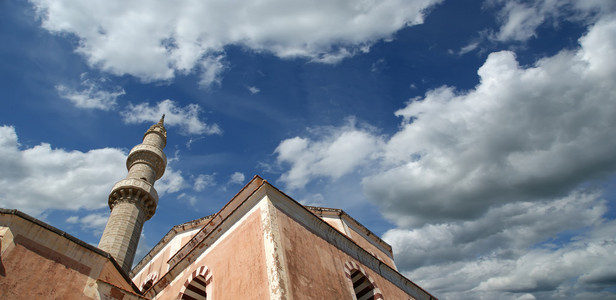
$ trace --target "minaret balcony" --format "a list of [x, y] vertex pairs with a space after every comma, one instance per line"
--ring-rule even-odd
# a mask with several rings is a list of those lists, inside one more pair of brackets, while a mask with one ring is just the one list
[[134, 203], [139, 206], [142, 206], [146, 213], [146, 220], [150, 219], [155, 213], [158, 201], [158, 193], [150, 183], [141, 179], [132, 178], [128, 178], [120, 181], [115, 184], [109, 196], [108, 203], [111, 209], [113, 210], [113, 206], [118, 202], [129, 202]]

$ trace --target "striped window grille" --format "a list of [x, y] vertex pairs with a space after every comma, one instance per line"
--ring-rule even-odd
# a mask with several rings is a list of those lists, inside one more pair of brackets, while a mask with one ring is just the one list
[[211, 294], [211, 285], [212, 275], [209, 270], [206, 266], [201, 266], [194, 271], [187, 279], [184, 285], [183, 291], [178, 295], [177, 299], [182, 300], [206, 300], [209, 292]]
[[206, 279], [202, 276], [198, 276], [193, 278], [189, 285], [187, 286], [181, 299], [184, 300], [207, 300], [206, 285]]
[[358, 270], [354, 270], [351, 274], [351, 281], [353, 282], [353, 286], [355, 294], [357, 300], [375, 300], [375, 288], [364, 274]]

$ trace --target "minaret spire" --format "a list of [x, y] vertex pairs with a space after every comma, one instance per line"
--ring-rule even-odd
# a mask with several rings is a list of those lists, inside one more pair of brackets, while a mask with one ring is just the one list
[[129, 153], [126, 164], [128, 171], [127, 177], [115, 184], [109, 196], [108, 203], [111, 210], [110, 216], [100, 241], [98, 247], [111, 254], [126, 273], [130, 271], [144, 222], [150, 219], [155, 213], [158, 201], [158, 195], [153, 185], [155, 181], [161, 178], [164, 173], [167, 161], [163, 150], [166, 145], [166, 130], [164, 126], [164, 113], [159, 122], [151, 126], [144, 135], [142, 143], [134, 147]]

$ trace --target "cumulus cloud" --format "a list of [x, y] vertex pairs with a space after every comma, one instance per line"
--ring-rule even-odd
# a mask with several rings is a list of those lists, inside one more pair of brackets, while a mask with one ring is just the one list
[[318, 177], [328, 177], [336, 179], [353, 171], [358, 167], [369, 163], [376, 151], [380, 147], [381, 141], [380, 137], [376, 136], [368, 129], [358, 128], [353, 121], [340, 128], [321, 130], [324, 132], [314, 139], [295, 137], [282, 141], [276, 149], [277, 161], [282, 164], [290, 164], [290, 169], [281, 176], [280, 180], [286, 184], [287, 188], [292, 189], [302, 188], [311, 180]]
[[216, 184], [215, 178], [215, 174], [199, 174], [195, 179], [193, 185], [193, 189], [198, 192], [200, 192], [204, 190], [208, 187], [213, 186]]
[[64, 85], [58, 85], [55, 87], [61, 97], [66, 99], [73, 103], [77, 107], [87, 109], [113, 110], [116, 105], [116, 99], [126, 93], [121, 87], [111, 87], [107, 89], [105, 85], [106, 80], [103, 78], [97, 80], [88, 78], [87, 72], [81, 75], [81, 85], [83, 88], [79, 90], [70, 88]]
[[604, 219], [608, 207], [599, 190], [583, 191], [593, 180], [605, 179], [616, 170], [615, 144], [612, 129], [616, 124], [615, 91], [616, 65], [611, 58], [616, 54], [616, 18], [604, 18], [589, 28], [588, 33], [580, 39], [580, 48], [542, 59], [530, 67], [519, 67], [512, 52], [492, 53], [479, 70], [481, 84], [469, 91], [457, 91], [450, 87], [442, 87], [412, 101], [395, 114], [403, 118], [402, 128], [385, 145], [381, 172], [365, 178], [363, 184], [366, 192], [400, 228], [386, 232], [384, 239], [393, 245], [399, 266], [408, 276], [443, 298], [556, 299], [568, 298], [601, 299], [614, 297], [607, 288], [615, 285], [613, 255], [616, 250], [616, 222]]
[[497, 35], [497, 39], [503, 41], [512, 40], [523, 41], [535, 36], [536, 28], [543, 23], [545, 16], [540, 12], [538, 8], [529, 3], [510, 1], [504, 7], [501, 12], [502, 25]]
[[229, 183], [230, 184], [240, 184], [244, 183], [245, 179], [245, 175], [243, 173], [239, 172], [235, 172], [230, 176]]
[[76, 216], [71, 216], [66, 219], [66, 223], [79, 224], [83, 230], [91, 231], [96, 235], [101, 235], [106, 225], [107, 221], [109, 217], [109, 211], [102, 213], [93, 213], [82, 217]]
[[179, 126], [185, 134], [205, 134], [210, 135], [223, 133], [218, 124], [207, 124], [199, 118], [199, 114], [202, 110], [198, 104], [190, 104], [184, 107], [177, 106], [176, 102], [168, 99], [151, 106], [147, 103], [142, 103], [135, 105], [129, 104], [126, 110], [121, 113], [125, 123], [156, 123], [165, 113], [165, 126]]
[[[603, 214], [608, 210], [604, 201], [598, 201], [597, 193], [576, 193], [557, 200], [536, 203], [530, 202], [518, 202], [492, 208], [483, 216], [473, 220], [435, 224], [427, 224], [421, 227], [410, 229], [401, 228], [389, 230], [383, 238], [395, 247], [397, 253], [396, 257], [402, 262], [399, 266], [404, 269], [412, 270], [425, 265], [431, 265], [463, 261], [473, 261], [478, 257], [504, 258], [517, 257], [525, 253], [527, 248], [547, 239], [556, 239], [559, 233], [563, 231], [587, 227], [601, 223]], [[549, 248], [552, 243], [547, 243], [542, 247]]]
[[363, 184], [368, 197], [387, 202], [386, 214], [403, 226], [457, 219], [466, 219], [480, 216], [493, 204], [501, 204], [522, 199], [542, 199], [564, 195], [585, 181], [612, 173], [616, 167], [616, 142], [612, 137], [612, 130], [616, 125], [616, 108], [613, 104], [616, 69], [616, 64], [609, 59], [615, 55], [616, 43], [612, 37], [616, 34], [616, 19], [597, 23], [580, 42], [582, 47], [576, 51], [563, 51], [554, 56], [540, 60], [532, 67], [524, 68], [519, 66], [512, 51], [491, 53], [479, 71], [481, 82], [474, 90], [461, 92], [447, 86], [431, 91], [422, 98], [415, 99], [395, 114], [403, 118], [402, 128], [388, 141], [384, 151], [383, 171], [364, 179]]
[[464, 55], [468, 53], [473, 51], [478, 48], [480, 42], [474, 41], [463, 47], [458, 51], [457, 55]]
[[[540, 299], [565, 297], [581, 298], [566, 290], [573, 285], [586, 285], [576, 288], [577, 292], [587, 289], [596, 290], [614, 282], [610, 269], [614, 265], [609, 258], [616, 249], [616, 241], [611, 233], [616, 227], [616, 223], [601, 218], [607, 209], [606, 203], [595, 193], [576, 193], [564, 198], [539, 203], [525, 202], [514, 203], [492, 209], [484, 216], [475, 220], [434, 225], [430, 224], [416, 229], [396, 229], [388, 231], [384, 236], [385, 240], [392, 244], [399, 267], [406, 271], [408, 276], [424, 282], [427, 289], [437, 291], [444, 298], [491, 298], [514, 299], [536, 295]], [[586, 279], [593, 276], [589, 274], [598, 274], [593, 279], [599, 284], [595, 287], [590, 286]]]
[[173, 193], [177, 192], [186, 187], [186, 181], [182, 175], [181, 171], [176, 171], [168, 167], [165, 171], [164, 175], [155, 183], [155, 187], [159, 195], [162, 196], [168, 193]]
[[314, 194], [309, 195], [305, 198], [299, 200], [299, 201], [302, 205], [309, 206], [322, 206], [326, 204], [325, 198], [322, 194], [318, 193]]
[[106, 200], [111, 187], [126, 174], [125, 161], [127, 156], [122, 150], [110, 148], [96, 149], [85, 152], [56, 149], [45, 143], [29, 148], [21, 149], [15, 130], [12, 126], [0, 126], [0, 183], [3, 187], [0, 191], [0, 207], [15, 208], [36, 216], [40, 215], [47, 210], [59, 209], [79, 210], [77, 209], [93, 210], [107, 206]]
[[[579, 40], [579, 48], [562, 51], [528, 66], [520, 66], [513, 51], [491, 53], [478, 71], [480, 82], [474, 89], [462, 91], [446, 86], [429, 91], [422, 97], [415, 98], [395, 113], [402, 121], [398, 131], [389, 138], [381, 138], [370, 132], [346, 126], [311, 137], [297, 137], [281, 142], [275, 152], [280, 163], [289, 163], [289, 168], [279, 178], [289, 187], [300, 188], [315, 178], [339, 176], [360, 168], [365, 176], [362, 181], [364, 192], [398, 228], [388, 231], [383, 238], [392, 244], [399, 269], [422, 286], [444, 299], [555, 299], [567, 298], [602, 299], [615, 296], [608, 288], [615, 285], [613, 256], [616, 250], [616, 221], [605, 219], [609, 207], [596, 183], [612, 178], [616, 170], [616, 142], [613, 131], [616, 126], [616, 38], [616, 18], [612, 15], [598, 19]], [[327, 150], [343, 137], [353, 133], [373, 147], [349, 147], [342, 156]]]
[[248, 86], [247, 88], [252, 95], [256, 94], [260, 92], [260, 89], [254, 86]]
[[196, 197], [195, 196], [184, 193], [181, 193], [177, 198], [178, 200], [182, 200], [188, 202], [188, 204], [194, 207], [196, 207], [196, 205], [198, 201]]
[[131, 74], [145, 81], [168, 80], [179, 74], [189, 73], [199, 68], [201, 72], [201, 85], [218, 84], [221, 72], [225, 69], [224, 59], [224, 47], [228, 45], [239, 45], [255, 51], [267, 51], [282, 58], [301, 57], [320, 62], [333, 63], [359, 52], [367, 50], [369, 45], [379, 40], [391, 37], [393, 33], [404, 27], [421, 24], [428, 9], [443, 0], [389, 0], [373, 2], [361, 2], [345, 0], [321, 0], [316, 2], [294, 1], [256, 1], [234, 2], [219, 0], [197, 2], [193, 1], [176, 3], [157, 1], [145, 5], [139, 1], [92, 1], [87, 5], [75, 0], [52, 1], [48, 0], [30, 0], [42, 21], [42, 27], [53, 33], [74, 35], [79, 41], [76, 52], [84, 56], [90, 65], [117, 75]]
[[[610, 299], [615, 295], [606, 290], [615, 284], [613, 272], [607, 270], [615, 266], [611, 258], [616, 250], [616, 241], [613, 235], [615, 224], [596, 225], [594, 234], [583, 235], [556, 249], [540, 247], [530, 249], [522, 255], [509, 258], [484, 257], [471, 261], [460, 261], [422, 267], [406, 273], [411, 278], [421, 278], [425, 283], [424, 288], [439, 290], [442, 298], [463, 299], [515, 299], [532, 296], [538, 299], [561, 299], [565, 298], [584, 299]], [[584, 281], [590, 274], [597, 274], [598, 285]], [[461, 282], [459, 278], [466, 278]]]
[[200, 68], [201, 70], [199, 84], [203, 87], [208, 87], [214, 85], [220, 85], [222, 81], [222, 74], [227, 68], [227, 66], [224, 59], [224, 55], [218, 55], [216, 56], [209, 56], [202, 59], [200, 63]]

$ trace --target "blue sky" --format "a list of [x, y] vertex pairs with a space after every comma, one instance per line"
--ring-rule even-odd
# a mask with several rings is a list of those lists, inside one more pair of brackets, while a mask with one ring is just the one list
[[112, 184], [126, 175], [125, 157], [149, 126], [166, 113], [168, 170], [156, 186], [161, 196], [156, 215], [145, 224], [138, 255], [143, 255], [174, 225], [217, 212], [253, 175], [259, 174], [303, 204], [342, 208], [392, 245], [399, 270], [441, 299], [616, 299], [616, 195], [616, 60], [616, 4], [612, 1], [489, 0], [477, 1], [426, 0], [410, 1], [188, 1], [171, 5], [164, 2], [116, 1], [33, 0], [0, 2], [0, 83], [3, 107], [0, 111], [0, 207], [19, 209], [96, 245], [109, 213], [105, 202]]

